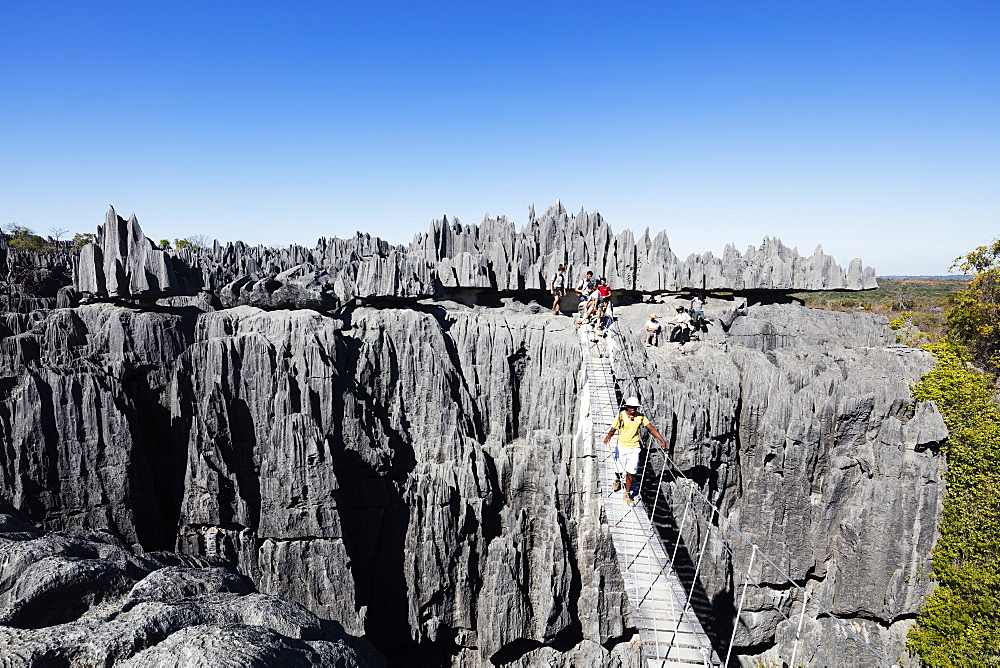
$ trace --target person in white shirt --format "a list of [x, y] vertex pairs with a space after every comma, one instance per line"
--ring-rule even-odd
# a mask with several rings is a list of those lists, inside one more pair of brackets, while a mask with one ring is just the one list
[[657, 319], [657, 314], [651, 314], [649, 319], [646, 324], [646, 333], [645, 346], [658, 347], [658, 338], [661, 328], [661, 326]]
[[593, 271], [587, 271], [585, 277], [577, 285], [575, 290], [579, 296], [579, 309], [582, 318], [589, 294], [596, 285], [596, 281], [593, 277]]
[[691, 316], [685, 312], [684, 307], [676, 307], [676, 315], [667, 322], [673, 326], [670, 336], [670, 342], [678, 342], [682, 345], [690, 339], [690, 330]]
[[700, 295], [695, 294], [691, 300], [689, 308], [693, 327], [697, 329], [701, 322], [705, 321], [704, 310], [705, 303]]

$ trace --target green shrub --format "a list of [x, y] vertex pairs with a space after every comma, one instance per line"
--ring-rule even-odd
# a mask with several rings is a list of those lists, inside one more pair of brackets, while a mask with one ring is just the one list
[[891, 330], [896, 330], [900, 329], [905, 325], [905, 321], [901, 317], [897, 317], [890, 321], [889, 326]]
[[985, 246], [981, 246], [964, 256], [957, 258], [952, 267], [967, 273], [971, 271], [975, 274], [966, 288], [951, 295], [947, 326], [949, 335], [967, 347], [978, 364], [992, 371], [1000, 371], [1000, 238]]
[[41, 236], [34, 234], [32, 229], [20, 225], [13, 223], [4, 226], [4, 232], [11, 237], [8, 241], [9, 245], [14, 248], [40, 253], [44, 252], [46, 248], [45, 240]]
[[78, 250], [83, 248], [85, 246], [94, 242], [94, 234], [90, 233], [76, 233], [73, 238], [74, 245]]
[[965, 349], [955, 344], [942, 342], [925, 346], [937, 359], [937, 364], [913, 389], [917, 401], [935, 400], [950, 431], [944, 447], [948, 463], [946, 472], [947, 492], [944, 504], [939, 539], [932, 556], [932, 575], [939, 585], [919, 613], [917, 622], [908, 635], [907, 649], [919, 655], [922, 666], [957, 666], [996, 665], [1000, 656], [1000, 409], [994, 399], [991, 376], [979, 373], [972, 368]]

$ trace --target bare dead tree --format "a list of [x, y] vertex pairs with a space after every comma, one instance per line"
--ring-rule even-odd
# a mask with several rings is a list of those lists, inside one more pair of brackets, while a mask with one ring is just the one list
[[187, 236], [186, 239], [190, 244], [199, 248], [208, 248], [214, 240], [207, 235], [201, 234]]

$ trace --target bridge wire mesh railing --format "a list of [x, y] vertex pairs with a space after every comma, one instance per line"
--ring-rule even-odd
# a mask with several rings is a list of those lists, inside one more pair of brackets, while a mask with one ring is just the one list
[[[676, 638], [685, 615], [691, 613], [699, 590], [710, 607], [700, 580], [710, 539], [714, 539], [714, 550], [728, 562], [731, 575], [733, 604], [731, 631], [727, 639], [711, 633], [719, 650], [725, 649], [724, 666], [731, 666], [741, 623], [751, 639], [754, 631], [742, 616], [773, 619], [775, 614], [796, 630], [790, 638], [782, 638], [782, 646], [792, 645], [787, 665], [841, 666], [846, 654], [860, 665], [879, 665], [898, 668], [897, 664], [887, 658], [791, 577], [747, 535], [724, 516], [697, 482], [691, 479], [662, 448], [652, 448], [647, 438], [643, 444], [644, 455], [638, 480], [641, 502], [647, 509], [654, 536], [646, 536], [650, 540], [659, 540], [669, 555], [669, 562], [656, 576], [657, 580], [668, 568], [674, 571], [686, 591], [681, 612], [669, 634], [671, 644]], [[602, 323], [609, 355], [618, 347], [630, 391], [618, 384], [622, 397], [633, 394], [642, 402], [644, 393], [639, 381], [641, 376], [628, 352], [628, 344], [610, 307]], [[838, 653], [836, 663], [802, 631], [808, 609], [814, 612], [813, 619], [826, 619], [849, 649]], [[676, 504], [671, 505], [666, 496], [675, 495], [682, 489], [683, 505], [680, 524], [676, 523]], [[701, 538], [696, 560], [689, 550], [685, 531]], [[662, 461], [658, 472], [652, 472], [647, 485], [647, 474], [656, 449]], [[725, 564], [716, 564], [716, 574], [725, 577]], [[657, 651], [666, 659], [670, 653], [670, 647]], [[782, 629], [775, 629], [775, 648]], [[752, 592], [752, 607], [747, 602], [748, 590]], [[663, 484], [669, 470], [668, 487]], [[618, 406], [619, 413], [623, 408], [623, 399]], [[671, 547], [669, 539], [671, 533], [674, 539]], [[621, 468], [615, 459], [616, 471]], [[746, 551], [750, 560], [744, 562]]]

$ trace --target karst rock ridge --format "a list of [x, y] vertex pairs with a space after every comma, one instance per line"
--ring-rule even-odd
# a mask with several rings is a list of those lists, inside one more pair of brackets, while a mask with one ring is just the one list
[[[0, 664], [207, 665], [227, 646], [243, 647], [243, 660], [286, 665], [639, 666], [640, 648], [597, 487], [595, 451], [582, 395], [586, 381], [577, 327], [537, 303], [555, 266], [567, 264], [571, 281], [590, 268], [617, 290], [619, 325], [636, 336], [626, 346], [630, 367], [618, 368], [648, 400], [645, 411], [671, 444], [671, 454], [731, 520], [837, 615], [848, 620], [879, 650], [896, 657], [930, 582], [926, 574], [944, 492], [943, 423], [933, 403], [915, 403], [908, 387], [934, 364], [929, 354], [893, 344], [884, 316], [808, 310], [783, 296], [799, 290], [874, 288], [874, 272], [855, 259], [846, 272], [820, 251], [805, 259], [772, 238], [741, 255], [733, 248], [677, 260], [663, 235], [614, 234], [598, 214], [568, 215], [559, 203], [518, 231], [504, 217], [468, 227], [442, 219], [404, 248], [365, 235], [279, 249], [233, 244], [163, 251], [144, 236], [134, 216], [126, 221], [111, 210], [93, 243], [71, 258], [73, 282], [0, 320]], [[673, 292], [687, 287], [708, 291], [709, 331], [683, 348], [644, 349], [639, 332], [651, 308], [670, 309]], [[737, 650], [747, 661], [766, 660], [791, 638], [787, 625], [754, 603], [770, 595], [794, 603], [785, 585], [770, 582], [748, 594], [751, 626], [736, 629]], [[733, 608], [735, 575], [728, 556], [714, 553], [703, 568], [703, 591], [720, 617]], [[821, 616], [812, 615], [803, 629], [847, 665], [856, 658]], [[666, 302], [653, 307], [639, 300], [650, 294]]]
[[684, 289], [739, 291], [863, 290], [877, 287], [874, 270], [854, 258], [846, 271], [818, 247], [813, 255], [805, 258], [776, 239], [766, 238], [759, 249], [752, 246], [742, 255], [730, 244], [719, 258], [708, 252], [681, 261], [672, 253], [665, 231], [650, 239], [648, 231], [636, 240], [629, 230], [615, 235], [599, 213], [569, 216], [559, 202], [539, 218], [532, 212], [527, 225], [519, 232], [507, 218], [486, 218], [479, 226], [465, 225], [445, 219], [434, 221], [429, 232], [417, 235], [408, 246], [395, 246], [361, 232], [351, 239], [321, 239], [313, 249], [298, 246], [276, 249], [237, 242], [205, 248], [161, 250], [143, 235], [134, 214], [127, 222], [110, 209], [94, 243], [84, 247], [75, 272], [75, 288], [83, 294], [111, 298], [192, 296], [204, 291], [218, 296], [223, 306], [252, 305], [267, 309], [295, 307], [332, 310], [358, 298], [413, 298], [439, 296], [443, 289], [461, 289], [502, 294], [544, 289], [559, 264], [568, 266], [568, 281], [581, 278], [584, 267], [607, 279], [612, 290], [653, 294]]

